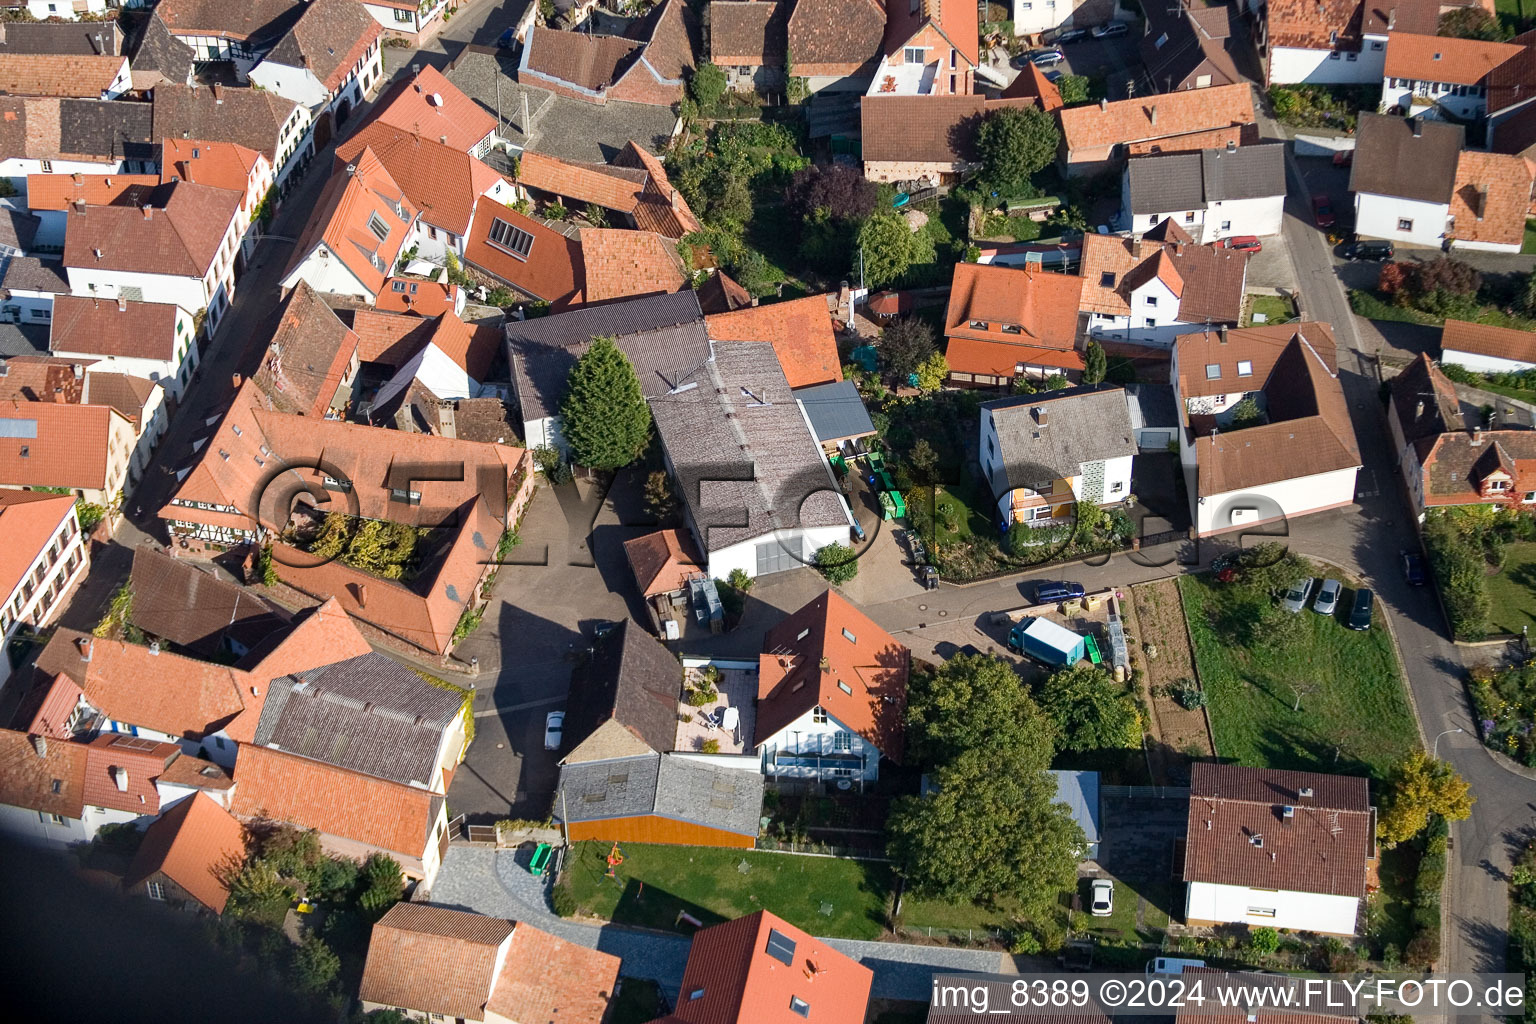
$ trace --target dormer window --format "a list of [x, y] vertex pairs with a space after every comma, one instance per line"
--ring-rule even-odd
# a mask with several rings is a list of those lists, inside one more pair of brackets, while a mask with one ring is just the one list
[[1022, 330], [1021, 326], [1017, 324], [1002, 324], [1000, 327], [1001, 332], [1007, 334], [1021, 334]]
[[1506, 479], [1493, 478], [1486, 481], [1486, 487], [1488, 491], [1502, 492], [1509, 489], [1509, 481]]
[[387, 240], [390, 233], [390, 228], [386, 221], [376, 213], [370, 214], [368, 224], [369, 229], [380, 242]]
[[976, 330], [987, 330], [990, 322], [983, 320], [972, 320], [968, 323], [970, 328]]

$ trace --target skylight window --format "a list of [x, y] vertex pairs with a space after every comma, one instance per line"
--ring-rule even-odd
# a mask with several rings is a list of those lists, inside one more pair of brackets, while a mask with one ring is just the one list
[[381, 242], [388, 239], [390, 232], [390, 226], [376, 212], [370, 215], [368, 225], [369, 229], [376, 237]]
[[1252, 361], [1242, 360], [1237, 363], [1237, 373], [1239, 377], [1243, 377], [1252, 376], [1253, 370]]
[[1211, 380], [1218, 380], [1222, 378], [1222, 373], [1220, 364], [1207, 364], [1205, 369], [1206, 375], [1206, 379]]
[[503, 220], [494, 218], [488, 234], [488, 241], [497, 248], [507, 252], [517, 258], [526, 261], [529, 257], [534, 237], [529, 233]]
[[809, 1003], [797, 996], [792, 996], [789, 1009], [794, 1013], [802, 1017], [808, 1018], [809, 1014]]
[[1116, 273], [1106, 271], [1101, 273], [1100, 278], [1100, 286], [1108, 288], [1115, 286]]
[[775, 929], [770, 929], [766, 949], [767, 953], [787, 966], [792, 966], [796, 947], [795, 941]]

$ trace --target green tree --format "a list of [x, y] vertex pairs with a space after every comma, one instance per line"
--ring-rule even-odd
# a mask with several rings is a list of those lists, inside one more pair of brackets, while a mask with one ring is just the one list
[[270, 864], [254, 859], [234, 871], [227, 879], [229, 895], [226, 912], [236, 919], [244, 919], [271, 927], [279, 927], [295, 895], [293, 890]]
[[1084, 357], [1085, 366], [1082, 375], [1082, 383], [1087, 384], [1096, 384], [1104, 380], [1107, 370], [1107, 357], [1101, 344], [1095, 340], [1089, 340], [1085, 348]]
[[1040, 709], [1057, 724], [1057, 741], [1060, 749], [1081, 753], [1097, 750], [1131, 748], [1139, 745], [1141, 737], [1140, 713], [1131, 695], [1100, 669], [1089, 665], [1077, 665], [1055, 673], [1039, 688], [1038, 699]]
[[729, 587], [744, 595], [749, 593], [755, 583], [755, 579], [747, 573], [740, 567], [731, 570], [727, 578]]
[[921, 437], [916, 440], [907, 456], [906, 462], [916, 483], [922, 485], [933, 484], [937, 478], [939, 458], [937, 453], [926, 437]]
[[930, 393], [939, 390], [947, 379], [950, 371], [946, 358], [942, 353], [935, 351], [928, 356], [918, 367], [916, 371], [917, 380], [916, 385], [921, 392]]
[[887, 822], [888, 850], [916, 894], [949, 902], [994, 905], [1003, 901], [1017, 901], [1025, 918], [1048, 915], [1062, 892], [1074, 885], [1079, 855], [1085, 844], [1084, 835], [1065, 805], [1056, 802], [1056, 782], [1046, 771], [1051, 746], [1037, 735], [999, 748], [979, 747], [966, 750], [934, 773], [938, 791], [925, 797], [904, 797], [897, 801]]
[[1079, 105], [1089, 102], [1090, 98], [1090, 79], [1085, 76], [1071, 74], [1067, 74], [1060, 77], [1055, 83], [1064, 105], [1068, 107]]
[[1245, 397], [1231, 407], [1229, 413], [1228, 430], [1238, 430], [1261, 425], [1267, 421], [1265, 415], [1254, 398], [1250, 397]]
[[857, 553], [849, 546], [837, 543], [831, 543], [818, 549], [814, 554], [815, 567], [831, 584], [838, 585], [852, 581], [858, 575], [858, 562]]
[[1276, 929], [1269, 927], [1258, 927], [1251, 929], [1249, 937], [1249, 948], [1254, 952], [1260, 955], [1269, 955], [1278, 951], [1280, 943], [1280, 936]]
[[727, 79], [724, 71], [713, 63], [705, 62], [697, 66], [690, 77], [688, 84], [689, 95], [702, 108], [712, 107], [723, 97], [727, 88]]
[[1498, 18], [1481, 7], [1472, 6], [1455, 9], [1440, 15], [1437, 35], [1485, 41], [1503, 41], [1509, 39], [1513, 33], [1502, 25]]
[[592, 345], [570, 372], [561, 411], [561, 430], [577, 462], [601, 470], [616, 470], [633, 462], [644, 450], [650, 439], [651, 414], [634, 367], [612, 338], [600, 336], [593, 339]]
[[340, 957], [317, 935], [309, 934], [294, 952], [292, 963], [292, 980], [299, 990], [313, 994], [322, 992], [331, 985], [340, 969]]
[[1471, 796], [1468, 785], [1448, 762], [1431, 758], [1427, 752], [1420, 750], [1407, 755], [1391, 772], [1382, 801], [1383, 808], [1378, 824], [1378, 835], [1385, 844], [1392, 845], [1412, 839], [1428, 825], [1431, 815], [1438, 815], [1450, 821], [1469, 818], [1475, 798]]
[[339, 557], [345, 549], [351, 532], [352, 520], [346, 514], [339, 512], [329, 512], [325, 516], [319, 529], [309, 547], [309, 553], [318, 558], [328, 560]]
[[882, 210], [872, 215], [865, 221], [858, 234], [858, 244], [863, 254], [864, 281], [871, 288], [880, 288], [897, 282], [915, 265], [932, 262], [935, 258], [933, 243], [926, 233], [912, 231], [904, 217], [892, 210]]
[[934, 329], [928, 321], [914, 316], [894, 318], [885, 325], [876, 346], [888, 370], [899, 378], [904, 378], [915, 371], [937, 349]]
[[1043, 749], [1049, 752], [1054, 744], [1056, 728], [1031, 698], [1011, 662], [993, 655], [960, 653], [934, 669], [914, 670], [909, 683], [907, 713], [907, 749], [923, 765], [949, 762], [968, 749], [994, 749], [1035, 742], [1032, 737], [1043, 738]]
[[403, 878], [399, 864], [392, 858], [384, 854], [374, 853], [365, 860], [359, 873], [359, 886], [358, 907], [375, 918], [380, 917], [401, 898], [403, 891]]
[[988, 112], [976, 130], [975, 149], [982, 166], [982, 178], [988, 188], [1004, 198], [1029, 191], [1031, 177], [1055, 159], [1060, 136], [1055, 120], [1037, 106], [1002, 108]]
[[670, 522], [677, 510], [677, 506], [668, 475], [664, 470], [655, 470], [647, 475], [643, 499], [647, 512], [660, 523], [664, 525]]

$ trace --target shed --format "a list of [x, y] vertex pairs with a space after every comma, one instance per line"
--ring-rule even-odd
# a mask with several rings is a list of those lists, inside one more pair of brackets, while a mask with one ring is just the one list
[[1086, 849], [1081, 856], [1085, 860], [1097, 860], [1101, 838], [1100, 781], [1099, 773], [1095, 771], [1049, 770], [1057, 785], [1057, 802], [1064, 804], [1070, 809], [1073, 818], [1083, 830], [1087, 841]]
[[801, 406], [816, 438], [825, 448], [834, 449], [843, 442], [873, 436], [876, 432], [870, 417], [853, 381], [843, 380], [833, 383], [816, 385], [795, 390], [794, 396]]
[[1022, 631], [1025, 652], [1067, 666], [1074, 665], [1085, 656], [1084, 637], [1046, 618], [1032, 618]]

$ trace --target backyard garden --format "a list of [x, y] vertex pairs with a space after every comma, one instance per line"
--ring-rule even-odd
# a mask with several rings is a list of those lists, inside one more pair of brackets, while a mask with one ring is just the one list
[[1500, 275], [1487, 278], [1470, 264], [1444, 255], [1431, 260], [1390, 262], [1382, 265], [1375, 289], [1349, 289], [1351, 309], [1356, 315], [1375, 320], [1395, 321], [1437, 326], [1449, 319], [1527, 330], [1536, 329], [1536, 288], [1532, 288], [1536, 275]]
[[1455, 639], [1473, 642], [1494, 635], [1519, 635], [1525, 627], [1536, 624], [1536, 518], [1522, 510], [1484, 505], [1471, 505], [1427, 511], [1423, 526], [1423, 536], [1434, 580]]

